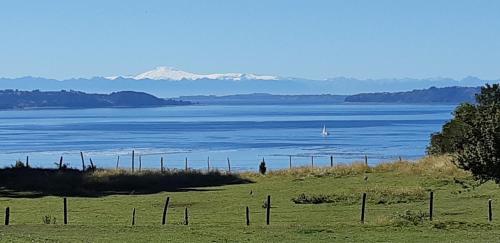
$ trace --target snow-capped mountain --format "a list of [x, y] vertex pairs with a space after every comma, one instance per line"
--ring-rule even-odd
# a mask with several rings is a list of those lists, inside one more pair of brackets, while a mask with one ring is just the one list
[[158, 67], [154, 69], [134, 76], [120, 76], [106, 77], [109, 79], [115, 79], [119, 77], [136, 79], [137, 80], [145, 79], [160, 80], [196, 80], [201, 79], [224, 80], [278, 80], [278, 77], [274, 76], [237, 73], [210, 74], [197, 74], [184, 71], [169, 67]]

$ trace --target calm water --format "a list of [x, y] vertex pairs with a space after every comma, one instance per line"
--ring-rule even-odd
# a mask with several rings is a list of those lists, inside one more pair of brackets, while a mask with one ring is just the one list
[[[35, 166], [54, 167], [60, 156], [72, 167], [81, 167], [79, 151], [82, 151], [100, 167], [115, 167], [119, 155], [121, 167], [130, 167], [132, 148], [141, 158], [143, 167], [159, 167], [159, 160], [163, 155], [167, 167], [183, 168], [186, 156], [191, 168], [206, 168], [208, 156], [213, 167], [226, 168], [228, 156], [233, 169], [245, 170], [256, 169], [263, 156], [270, 168], [288, 167], [289, 155], [293, 155], [292, 159], [293, 165], [310, 165], [312, 155], [316, 166], [330, 164], [329, 156], [333, 155], [336, 163], [362, 160], [366, 153], [370, 164], [401, 157], [412, 159], [423, 156], [431, 133], [439, 131], [442, 124], [450, 118], [454, 106], [442, 105], [315, 105], [293, 106], [270, 105], [266, 106], [202, 106], [124, 109], [44, 110], [12, 111], [0, 111], [0, 166], [7, 166], [19, 159], [24, 161], [29, 154], [31, 164]], [[324, 124], [332, 135], [326, 138], [320, 135]]]

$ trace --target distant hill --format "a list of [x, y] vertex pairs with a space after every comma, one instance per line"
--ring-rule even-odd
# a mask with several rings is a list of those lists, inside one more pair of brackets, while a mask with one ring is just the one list
[[126, 91], [116, 92], [109, 94], [92, 94], [76, 91], [52, 91], [44, 92], [36, 90], [32, 91], [4, 90], [0, 90], [0, 109], [13, 109], [36, 108], [95, 108], [118, 107], [153, 107], [173, 105], [187, 105], [192, 104], [191, 102], [169, 99], [162, 99], [146, 93], [140, 92]]
[[375, 93], [364, 93], [348, 96], [345, 98], [345, 102], [363, 102], [386, 103], [450, 103], [455, 104], [463, 102], [474, 102], [475, 94], [480, 91], [480, 87], [455, 87], [438, 88], [434, 87], [426, 89], [415, 90], [406, 92], [397, 92], [391, 93], [387, 92]]
[[179, 99], [192, 101], [200, 104], [204, 104], [208, 105], [212, 104], [227, 105], [277, 105], [281, 104], [285, 105], [302, 104], [332, 104], [344, 102], [346, 95], [333, 95], [329, 94], [315, 95], [275, 95], [264, 93], [254, 93], [252, 94], [241, 94], [222, 96], [209, 95], [209, 96], [202, 95], [194, 96], [181, 96]]

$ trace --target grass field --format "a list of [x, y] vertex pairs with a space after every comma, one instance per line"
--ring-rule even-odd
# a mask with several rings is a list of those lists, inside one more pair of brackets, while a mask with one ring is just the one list
[[[414, 162], [392, 162], [368, 168], [361, 164], [345, 165], [332, 168], [299, 168], [291, 170], [273, 171], [267, 175], [247, 173], [239, 175], [254, 182], [250, 183], [194, 188], [149, 194], [115, 195], [68, 197], [68, 225], [63, 225], [63, 198], [58, 196], [31, 197], [11, 194], [0, 198], [1, 217], [3, 223], [3, 209], [10, 206], [11, 218], [9, 226], [0, 226], [0, 241], [5, 242], [165, 242], [169, 241], [186, 242], [328, 242], [336, 241], [423, 242], [435, 241], [454, 242], [500, 242], [500, 193], [497, 185], [490, 183], [480, 185], [473, 181], [470, 175], [454, 167], [447, 157], [436, 157]], [[360, 221], [361, 194], [367, 192], [366, 221], [363, 225]], [[264, 202], [267, 195], [271, 195], [271, 224], [266, 226]], [[162, 212], [167, 195], [170, 199], [167, 225], [161, 225]], [[429, 190], [434, 192], [434, 210], [433, 221], [428, 220]], [[493, 222], [488, 223], [488, 201], [493, 198]], [[250, 207], [250, 227], [245, 224], [245, 206]], [[189, 225], [184, 225], [184, 208], [189, 210]], [[132, 209], [136, 207], [136, 224], [131, 226]], [[46, 216], [51, 220], [50, 224], [41, 220]]]

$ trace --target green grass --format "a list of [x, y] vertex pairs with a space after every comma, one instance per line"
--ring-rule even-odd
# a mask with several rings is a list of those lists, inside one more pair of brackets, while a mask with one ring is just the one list
[[[296, 242], [368, 241], [373, 242], [426, 242], [433, 241], [456, 242], [500, 242], [500, 194], [498, 186], [492, 183], [477, 185], [468, 174], [450, 165], [448, 157], [424, 158], [417, 163], [405, 162], [388, 163], [371, 168], [358, 164], [319, 169], [301, 168], [290, 170], [274, 171], [265, 176], [246, 172], [240, 177], [254, 181], [252, 183], [205, 187], [187, 190], [135, 195], [110, 195], [90, 197], [68, 197], [69, 225], [63, 225], [62, 198], [57, 196], [47, 196], [34, 198], [6, 196], [0, 198], [0, 208], [11, 207], [11, 226], [0, 226], [0, 241], [11, 242], [108, 242], [112, 241], [121, 242]], [[345, 195], [350, 201], [334, 200], [313, 204], [298, 204], [291, 200], [302, 194], [313, 196], [326, 195], [336, 199], [335, 195]], [[360, 201], [362, 192], [368, 193], [365, 224], [360, 224]], [[428, 218], [428, 191], [433, 189], [435, 198], [434, 219], [431, 223]], [[265, 210], [262, 206], [267, 195], [271, 195], [271, 225], [265, 225]], [[161, 216], [166, 196], [171, 198], [167, 225], [161, 226]], [[487, 222], [487, 203], [489, 198], [493, 199], [493, 223]], [[245, 226], [245, 206], [250, 208], [251, 226]], [[183, 225], [185, 207], [189, 208], [190, 226]], [[56, 224], [43, 224], [44, 216], [56, 217]], [[135, 226], [130, 226], [133, 207], [137, 209]], [[0, 219], [3, 223], [3, 211]]]

